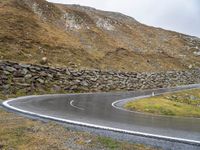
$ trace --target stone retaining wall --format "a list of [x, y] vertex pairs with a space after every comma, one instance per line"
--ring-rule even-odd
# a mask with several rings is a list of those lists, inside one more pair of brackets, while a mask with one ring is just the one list
[[138, 73], [134, 72], [130, 73], [122, 72], [109, 71], [91, 70], [80, 70], [69, 68], [53, 68], [35, 65], [29, 65], [21, 64], [5, 61], [0, 61], [0, 91], [6, 94], [10, 92], [15, 93], [22, 90], [28, 93], [32, 93], [38, 90], [50, 91], [54, 91], [58, 92], [60, 91], [73, 92], [86, 92], [109, 91], [130, 90], [147, 89], [169, 87], [196, 83], [200, 83], [200, 69], [196, 69], [184, 71], [174, 71], [154, 73]]

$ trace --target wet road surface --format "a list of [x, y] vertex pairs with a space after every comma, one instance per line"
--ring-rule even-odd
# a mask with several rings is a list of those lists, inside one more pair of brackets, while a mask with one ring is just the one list
[[172, 92], [185, 89], [196, 88], [200, 88], [200, 84], [185, 86], [181, 87], [164, 89], [141, 91], [131, 92], [109, 93], [96, 93], [80, 94], [58, 95], [34, 96], [22, 98], [18, 98], [17, 100], [12, 100], [7, 102], [8, 105], [15, 108], [20, 109], [34, 113], [40, 114], [53, 117], [85, 123], [94, 125], [122, 130], [145, 133], [155, 135], [157, 135], [175, 138], [179, 138], [187, 140], [192, 140], [196, 141], [200, 143], [200, 119], [188, 118], [167, 117], [163, 116], [156, 116], [144, 114], [125, 111], [117, 109], [112, 106], [112, 103], [118, 100], [134, 97], [149, 95], [151, 95], [153, 91], [155, 94], [159, 94], [167, 92]]

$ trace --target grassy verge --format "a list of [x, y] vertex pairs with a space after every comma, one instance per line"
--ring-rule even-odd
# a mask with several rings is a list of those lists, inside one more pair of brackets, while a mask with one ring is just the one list
[[150, 150], [153, 148], [147, 147], [143, 146], [145, 145], [138, 144], [132, 145], [125, 142], [119, 142], [107, 137], [98, 137], [97, 139], [97, 143], [100, 143], [105, 147], [112, 150], [112, 149], [114, 150], [118, 149], [123, 150], [127, 149], [125, 150]]
[[170, 94], [164, 94], [160, 96], [157, 96], [149, 98], [142, 99], [130, 102], [127, 103], [124, 107], [130, 110], [148, 113], [160, 115], [178, 116], [187, 117], [200, 117], [200, 89], [194, 89], [192, 90], [188, 90], [174, 93]]
[[[59, 125], [53, 122], [44, 123], [44, 122], [29, 119], [18, 116], [12, 113], [7, 112], [0, 108], [0, 149], [6, 150], [9, 149], [32, 150], [32, 149], [37, 150], [60, 149], [64, 150], [71, 149], [84, 149], [91, 150], [95, 149], [99, 150], [104, 149], [123, 149], [123, 150], [127, 149], [144, 150], [153, 150], [153, 148], [147, 147], [143, 145], [136, 144], [119, 141], [114, 140], [110, 138], [94, 135], [84, 132], [73, 131], [61, 125]], [[26, 93], [22, 93], [19, 95], [7, 95], [6, 97], [11, 97], [22, 96]], [[5, 99], [5, 96], [6, 95], [0, 95], [0, 99]]]

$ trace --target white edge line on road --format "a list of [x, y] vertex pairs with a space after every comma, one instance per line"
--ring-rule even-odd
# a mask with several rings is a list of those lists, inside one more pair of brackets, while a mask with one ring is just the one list
[[116, 109], [128, 112], [134, 112], [135, 114], [135, 111], [130, 111], [132, 110], [125, 109], [122, 107], [115, 106], [117, 105], [115, 104], [126, 101], [131, 101], [139, 99], [151, 97], [151, 95], [147, 95], [145, 96], [139, 96], [137, 97], [124, 99], [115, 101], [111, 104], [113, 108], [114, 107]]
[[84, 111], [85, 109], [74, 105], [73, 102], [74, 104], [74, 100], [71, 100], [70, 103], [71, 106], [77, 109]]
[[28, 97], [39, 97], [37, 96], [27, 96], [27, 97], [12, 99], [9, 100], [2, 103], [4, 107], [8, 108], [15, 111], [20, 112], [25, 114], [34, 116], [38, 117], [52, 120], [57, 121], [73, 124], [81, 126], [83, 126], [100, 129], [107, 130], [124, 133], [131, 134], [133, 135], [146, 137], [160, 139], [170, 141], [174, 141], [183, 143], [188, 144], [196, 145], [200, 145], [200, 141], [191, 140], [187, 139], [179, 138], [172, 137], [159, 135], [146, 133], [134, 131], [126, 130], [115, 128], [104, 126], [87, 123], [76, 121], [60, 118], [50, 116], [46, 115], [44, 115], [32, 112], [20, 109], [10, 105], [9, 103], [15, 101], [19, 100], [20, 99], [26, 99]]

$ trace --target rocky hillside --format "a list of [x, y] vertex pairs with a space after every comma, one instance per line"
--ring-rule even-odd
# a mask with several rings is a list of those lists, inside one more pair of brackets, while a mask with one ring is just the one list
[[93, 8], [86, 7], [75, 5], [63, 5], [50, 3], [44, 0], [0, 0], [0, 59], [5, 60], [9, 60], [26, 63], [40, 64], [42, 58], [46, 57], [48, 62], [46, 65], [59, 67], [66, 66], [81, 68], [93, 68], [107, 70], [138, 71], [162, 71], [178, 69], [179, 70], [191, 68], [200, 67], [200, 39], [182, 34], [144, 25], [132, 18], [119, 13], [101, 11]]

